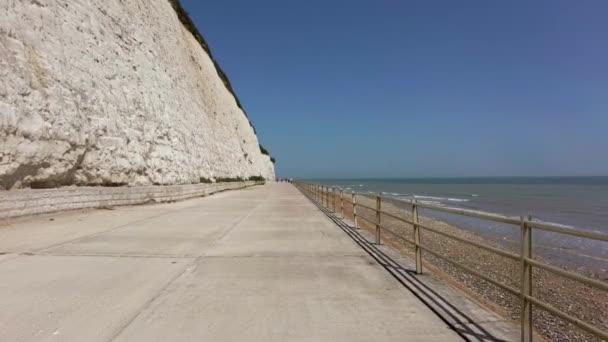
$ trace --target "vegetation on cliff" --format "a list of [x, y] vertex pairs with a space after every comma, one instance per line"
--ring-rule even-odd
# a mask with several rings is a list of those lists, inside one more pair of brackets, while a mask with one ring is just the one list
[[265, 155], [269, 156], [272, 163], [276, 163], [276, 162], [275, 158], [271, 156], [268, 150], [260, 144], [259, 146], [260, 148], [261, 153]]
[[[169, 1], [176, 12], [179, 19], [184, 26], [194, 37], [200, 44], [203, 49], [204, 49], [211, 59], [220, 78], [228, 90], [234, 97], [238, 107], [240, 108], [248, 119], [250, 125], [256, 134], [257, 134], [256, 130], [243, 107], [237, 95], [236, 94], [228, 77], [214, 57], [210, 49], [208, 44], [185, 9], [184, 9], [179, 0], [169, 0]], [[275, 160], [265, 148], [260, 145], [261, 153], [270, 156], [273, 163], [275, 163]]]

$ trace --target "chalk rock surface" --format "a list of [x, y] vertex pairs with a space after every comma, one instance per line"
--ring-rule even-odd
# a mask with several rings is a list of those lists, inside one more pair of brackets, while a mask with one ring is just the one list
[[133, 185], [198, 183], [204, 178], [263, 176], [267, 179], [274, 179], [274, 167], [268, 156], [261, 153], [256, 135], [246, 116], [220, 78], [211, 58], [181, 22], [168, 0], [1, 0], [0, 8], [0, 188], [47, 187], [66, 185]]

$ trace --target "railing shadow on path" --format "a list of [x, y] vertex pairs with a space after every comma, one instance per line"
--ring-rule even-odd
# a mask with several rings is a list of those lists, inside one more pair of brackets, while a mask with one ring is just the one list
[[384, 268], [403, 286], [406, 288], [466, 341], [495, 342], [504, 342], [508, 340], [497, 337], [482, 326], [472, 318], [446, 299], [446, 298], [417, 278], [415, 270], [408, 269], [403, 267], [397, 262], [378, 248], [376, 244], [365, 237], [355, 228], [351, 226], [329, 210], [318, 203], [306, 193], [302, 192], [316, 207], [326, 215], [352, 239]]

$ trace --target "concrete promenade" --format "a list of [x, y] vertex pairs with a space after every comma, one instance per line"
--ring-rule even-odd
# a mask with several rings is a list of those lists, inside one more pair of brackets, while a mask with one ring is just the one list
[[0, 341], [367, 341], [459, 341], [460, 337], [385, 270], [322, 212], [293, 186], [286, 184], [270, 184], [174, 203], [55, 214], [7, 221], [0, 228]]

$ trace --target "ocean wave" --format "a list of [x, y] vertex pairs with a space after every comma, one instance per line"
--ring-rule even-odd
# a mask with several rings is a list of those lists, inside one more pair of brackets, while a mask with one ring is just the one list
[[427, 204], [431, 205], [444, 206], [444, 204], [440, 202], [436, 201], [422, 200], [418, 202], [421, 204]]
[[381, 192], [382, 195], [385, 195], [399, 197], [404, 196], [403, 194], [391, 192]]
[[448, 201], [451, 202], [467, 202], [471, 201], [469, 199], [451, 198], [438, 197], [432, 196], [414, 195], [413, 197], [416, 199], [426, 200], [430, 200], [442, 202]]

